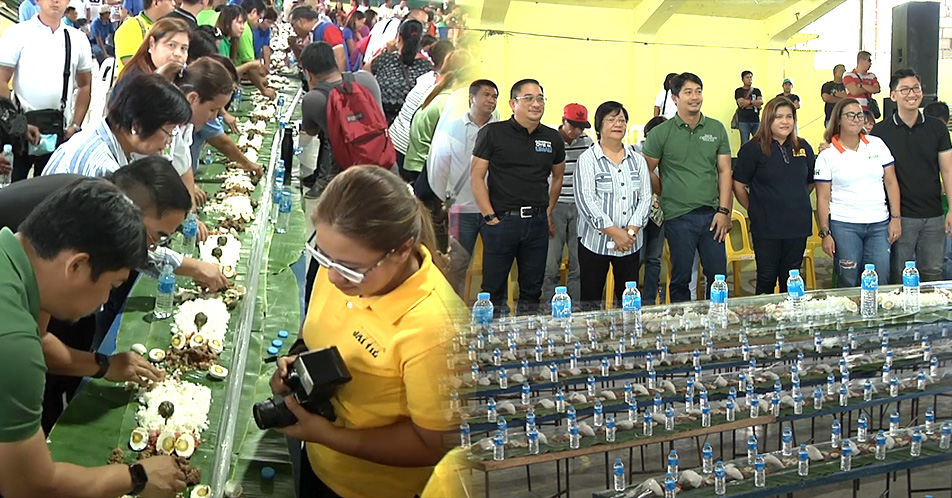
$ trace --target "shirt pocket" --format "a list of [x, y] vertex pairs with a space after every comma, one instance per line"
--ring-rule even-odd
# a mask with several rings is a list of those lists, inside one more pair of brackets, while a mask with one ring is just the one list
[[613, 179], [610, 173], [595, 173], [595, 189], [597, 193], [602, 194], [610, 194], [613, 190]]

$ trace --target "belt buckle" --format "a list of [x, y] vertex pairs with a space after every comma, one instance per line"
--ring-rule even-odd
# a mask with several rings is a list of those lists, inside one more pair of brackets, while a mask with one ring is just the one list
[[524, 206], [520, 208], [520, 217], [523, 218], [531, 218], [532, 216], [531, 210], [534, 208], [531, 206]]

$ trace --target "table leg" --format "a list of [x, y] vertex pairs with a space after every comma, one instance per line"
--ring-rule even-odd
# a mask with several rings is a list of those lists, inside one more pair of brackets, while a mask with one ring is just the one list
[[531, 479], [530, 466], [526, 464], [526, 471], [527, 479], [528, 491], [532, 491]]
[[490, 498], [490, 479], [489, 477], [490, 473], [488, 472], [484, 472], [484, 480], [485, 496], [486, 498]]
[[608, 452], [605, 452], [604, 455], [605, 469], [606, 489], [612, 489], [611, 482], [611, 468], [609, 465], [609, 457]]
[[570, 460], [565, 458], [565, 467], [566, 487], [565, 494], [566, 498], [570, 498], [570, 473], [569, 466]]

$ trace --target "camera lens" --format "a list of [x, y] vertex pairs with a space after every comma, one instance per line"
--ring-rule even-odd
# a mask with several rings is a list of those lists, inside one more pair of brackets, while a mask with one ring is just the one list
[[258, 427], [262, 430], [285, 427], [292, 425], [297, 422], [297, 417], [286, 407], [284, 397], [279, 396], [275, 396], [266, 400], [257, 403], [253, 405], [253, 416]]

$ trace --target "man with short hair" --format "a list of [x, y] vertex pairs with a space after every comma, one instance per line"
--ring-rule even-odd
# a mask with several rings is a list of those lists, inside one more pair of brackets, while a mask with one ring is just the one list
[[[434, 195], [441, 200], [447, 211], [450, 233], [465, 250], [465, 254], [450, 253], [453, 268], [467, 268], [472, 257], [482, 221], [480, 212], [472, 193], [470, 171], [473, 150], [478, 132], [493, 121], [499, 94], [497, 85], [489, 80], [481, 79], [472, 82], [469, 88], [469, 111], [460, 118], [438, 124], [427, 161], [427, 180]], [[458, 294], [464, 296], [463, 282], [450, 280]]]
[[[857, 61], [856, 68], [851, 72], [844, 73], [843, 78], [843, 83], [848, 93], [848, 97], [857, 100], [861, 106], [863, 110], [870, 110], [869, 101], [874, 98], [872, 95], [881, 92], [880, 84], [875, 74], [869, 71], [871, 64], [871, 54], [866, 51], [860, 51], [857, 55]], [[874, 113], [875, 118], [879, 118]]]
[[[90, 43], [84, 33], [66, 25], [62, 20], [66, 5], [61, 0], [38, 0], [40, 13], [28, 21], [19, 23], [6, 29], [0, 37], [0, 97], [11, 98], [9, 83], [12, 79], [17, 102], [31, 125], [38, 126], [43, 137], [24, 151], [16, 151], [12, 181], [26, 179], [32, 170], [34, 177], [41, 174], [55, 147], [80, 131], [90, 104], [93, 62]], [[76, 90], [72, 116], [68, 115], [69, 102]], [[69, 44], [69, 60], [67, 64], [67, 39]], [[68, 79], [64, 74], [64, 66], [69, 70]]]
[[99, 17], [92, 22], [91, 31], [94, 37], [97, 45], [106, 57], [115, 57], [115, 42], [114, 37], [116, 30], [114, 24], [110, 21], [111, 9], [108, 5], [102, 5], [99, 11]]
[[949, 105], [941, 101], [936, 101], [928, 104], [923, 108], [923, 113], [925, 116], [934, 117], [940, 120], [944, 124], [948, 125], [950, 117]]
[[195, 30], [199, 26], [198, 15], [206, 9], [206, 4], [205, 0], [181, 0], [180, 5], [173, 11], [165, 16], [168, 17], [177, 18], [186, 22], [191, 30]]
[[570, 103], [563, 108], [562, 122], [558, 130], [565, 144], [565, 167], [560, 195], [550, 218], [550, 233], [542, 298], [543, 306], [549, 304], [560, 279], [560, 270], [566, 245], [568, 249], [568, 270], [566, 286], [568, 294], [576, 305], [581, 303], [580, 286], [580, 275], [578, 259], [578, 239], [577, 224], [578, 212], [573, 191], [573, 179], [578, 157], [595, 142], [584, 131], [591, 127], [586, 106], [576, 103]]
[[258, 27], [253, 29], [254, 54], [255, 58], [262, 61], [264, 70], [269, 71], [271, 64], [271, 56], [273, 52], [270, 46], [272, 32], [272, 28], [277, 21], [277, 13], [272, 7], [267, 7], [261, 17], [259, 21]]
[[832, 111], [836, 103], [848, 96], [843, 80], [843, 76], [845, 72], [845, 66], [842, 64], [837, 64], [833, 69], [833, 80], [824, 83], [821, 88], [821, 97], [824, 103], [824, 110], [825, 114], [824, 127], [827, 126], [830, 120]]
[[32, 210], [15, 234], [8, 228], [0, 229], [0, 309], [0, 363], [7, 373], [0, 376], [0, 394], [6, 402], [0, 413], [0, 494], [9, 497], [69, 496], [73, 498], [130, 495], [169, 496], [185, 490], [185, 475], [170, 456], [147, 458], [131, 465], [117, 464], [88, 468], [52, 460], [41, 426], [41, 404], [47, 364], [42, 343], [46, 325], [40, 317], [45, 314], [61, 320], [77, 320], [99, 308], [114, 287], [125, 282], [131, 270], [146, 261], [147, 231], [140, 211], [117, 187], [102, 179], [82, 179], [51, 195]]
[[392, 0], [383, 0], [376, 9], [378, 13], [380, 20], [389, 19], [392, 15]]
[[759, 112], [764, 103], [763, 99], [763, 95], [760, 89], [752, 86], [753, 75], [752, 71], [746, 70], [741, 73], [743, 86], [735, 89], [734, 97], [738, 108], [735, 110], [741, 145], [745, 144], [758, 131], [760, 123]]
[[[333, 50], [338, 68], [338, 73], [346, 72], [347, 50], [342, 31], [333, 22], [320, 20], [318, 13], [309, 7], [301, 6], [293, 9], [288, 18], [299, 42], [304, 42], [309, 35], [312, 42], [326, 42]], [[300, 45], [297, 49], [298, 60], [300, 60], [301, 52], [306, 45]]]
[[120, 74], [126, 62], [136, 53], [143, 42], [147, 33], [151, 30], [153, 23], [172, 12], [175, 8], [174, 0], [145, 0], [144, 9], [140, 12], [133, 14], [123, 22], [115, 32], [116, 72]]
[[65, 24], [70, 27], [77, 28], [78, 13], [76, 8], [72, 6], [68, 6], [65, 11], [63, 19]]
[[724, 241], [730, 229], [733, 204], [730, 144], [726, 130], [720, 122], [701, 113], [703, 85], [699, 77], [692, 73], [682, 73], [672, 80], [671, 88], [678, 110], [675, 117], [653, 128], [644, 145], [643, 153], [648, 163], [654, 193], [660, 193], [660, 204], [665, 216], [665, 236], [668, 242], [671, 262], [670, 299], [672, 303], [690, 300], [689, 288], [695, 252], [699, 253], [709, 292], [715, 274], [726, 274], [726, 255]]
[[902, 283], [902, 272], [906, 261], [916, 261], [922, 282], [941, 280], [946, 240], [952, 233], [952, 215], [943, 216], [942, 197], [943, 183], [947, 197], [952, 197], [952, 143], [947, 129], [940, 120], [925, 115], [918, 110], [923, 98], [920, 77], [911, 69], [901, 69], [892, 74], [889, 85], [891, 99], [897, 104], [897, 112], [872, 127], [871, 134], [880, 138], [886, 143], [895, 160], [895, 171], [900, 191], [902, 233], [893, 244], [891, 254], [891, 282]]
[[800, 97], [796, 94], [792, 93], [792, 89], [794, 85], [792, 78], [785, 78], [782, 83], [783, 91], [775, 96], [778, 97], [785, 97], [791, 101], [794, 105], [796, 109], [799, 109], [801, 104], [800, 101]]
[[564, 140], [556, 130], [541, 124], [546, 102], [542, 86], [535, 79], [523, 79], [515, 83], [510, 90], [510, 106], [514, 114], [508, 121], [489, 124], [479, 131], [474, 145], [470, 181], [474, 199], [482, 214], [484, 223], [480, 230], [483, 243], [483, 269], [482, 292], [490, 292], [497, 316], [508, 315], [508, 276], [514, 260], [518, 262], [519, 297], [518, 310], [522, 313], [534, 313], [539, 311], [552, 213], [561, 191], [565, 162]]
[[391, 15], [392, 17], [401, 19], [408, 15], [410, 10], [408, 6], [407, 0], [401, 0], [399, 4], [392, 9]]

